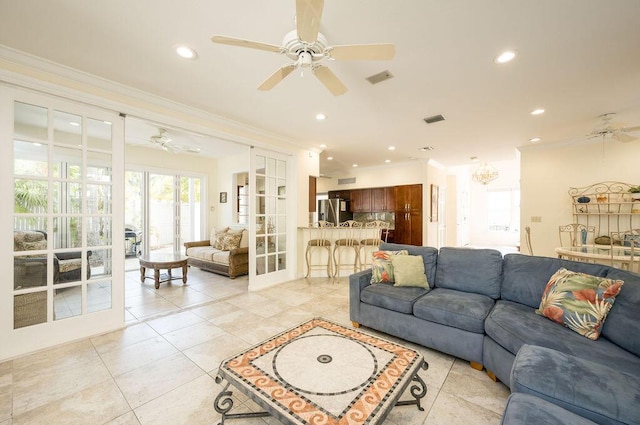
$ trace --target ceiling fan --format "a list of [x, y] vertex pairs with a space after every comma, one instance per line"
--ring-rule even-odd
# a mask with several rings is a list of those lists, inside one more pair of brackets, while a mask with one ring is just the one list
[[164, 150], [168, 152], [177, 153], [181, 152], [198, 153], [200, 152], [200, 149], [196, 147], [191, 147], [172, 143], [172, 139], [167, 135], [167, 129], [159, 128], [157, 135], [152, 135], [149, 139], [150, 142], [158, 146]]
[[296, 28], [285, 35], [281, 46], [219, 35], [215, 35], [210, 39], [215, 43], [257, 49], [286, 55], [295, 62], [284, 65], [265, 80], [257, 89], [265, 91], [270, 90], [297, 68], [310, 69], [319, 80], [333, 95], [338, 96], [343, 94], [347, 91], [346, 87], [330, 69], [320, 63], [325, 60], [391, 60], [395, 54], [395, 48], [393, 44], [329, 45], [326, 39], [319, 31], [320, 22], [324, 5], [324, 0], [296, 0]]
[[600, 137], [604, 138], [608, 137], [621, 142], [631, 142], [638, 139], [638, 137], [634, 137], [628, 134], [629, 133], [640, 131], [640, 126], [628, 127], [616, 126], [611, 123], [612, 120], [616, 114], [614, 113], [606, 113], [599, 116], [602, 122], [600, 127], [587, 134], [587, 137], [591, 138]]

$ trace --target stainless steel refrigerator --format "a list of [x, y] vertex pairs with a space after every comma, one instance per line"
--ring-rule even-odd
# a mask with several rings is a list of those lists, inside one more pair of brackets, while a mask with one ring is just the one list
[[353, 219], [353, 215], [349, 210], [350, 207], [349, 200], [341, 199], [334, 199], [318, 200], [318, 220], [322, 220], [330, 222], [337, 226], [342, 222]]

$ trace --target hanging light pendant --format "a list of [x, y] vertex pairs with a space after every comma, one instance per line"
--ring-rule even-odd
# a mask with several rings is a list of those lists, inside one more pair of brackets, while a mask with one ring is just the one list
[[472, 177], [473, 181], [486, 185], [490, 182], [498, 178], [499, 173], [494, 167], [485, 162], [485, 163], [473, 172]]

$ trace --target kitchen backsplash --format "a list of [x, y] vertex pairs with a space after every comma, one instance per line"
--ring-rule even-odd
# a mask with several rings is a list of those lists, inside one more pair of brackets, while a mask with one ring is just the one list
[[385, 221], [390, 223], [390, 229], [394, 229], [395, 225], [395, 212], [357, 212], [353, 214], [353, 220], [361, 222], [369, 222], [377, 220]]

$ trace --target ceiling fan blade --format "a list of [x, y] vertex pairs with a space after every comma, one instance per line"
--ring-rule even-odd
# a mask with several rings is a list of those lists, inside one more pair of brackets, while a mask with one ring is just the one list
[[242, 39], [225, 36], [217, 35], [211, 36], [211, 41], [215, 43], [223, 44], [241, 47], [250, 48], [267, 51], [278, 53], [281, 53], [285, 50], [280, 46], [258, 42]]
[[312, 44], [316, 42], [317, 38], [324, 5], [324, 0], [296, 0], [296, 16], [297, 32], [298, 38], [307, 43]]
[[391, 60], [395, 55], [395, 46], [392, 44], [366, 44], [362, 45], [339, 45], [328, 48], [326, 53], [332, 58], [338, 60]]
[[636, 126], [632, 127], [625, 127], [621, 129], [622, 131], [627, 132], [635, 132], [640, 131], [640, 126]]
[[347, 92], [347, 88], [336, 76], [328, 67], [322, 66], [318, 66], [313, 68], [313, 73], [320, 81], [334, 96], [338, 96], [343, 94]]
[[295, 69], [295, 64], [290, 64], [282, 67], [275, 72], [264, 81], [258, 88], [258, 90], [267, 91], [273, 88], [286, 77]]
[[631, 142], [637, 140], [637, 138], [623, 133], [614, 133], [612, 137], [614, 139], [621, 142]]

